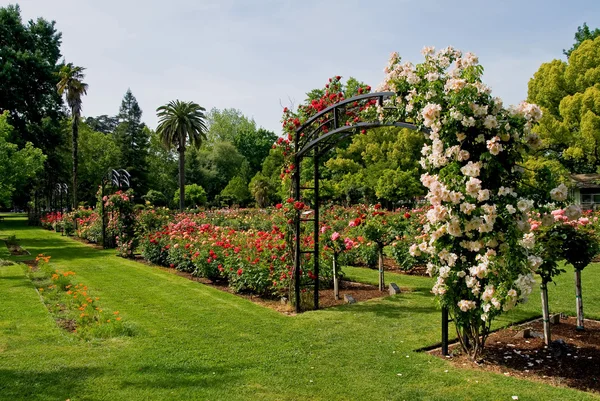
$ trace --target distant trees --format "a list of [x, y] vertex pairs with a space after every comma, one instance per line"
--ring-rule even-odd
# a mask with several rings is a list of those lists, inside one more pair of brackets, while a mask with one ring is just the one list
[[8, 112], [0, 113], [0, 206], [9, 206], [13, 194], [17, 187], [25, 184], [27, 180], [33, 179], [43, 168], [43, 164], [46, 158], [40, 149], [34, 147], [30, 142], [26, 143], [25, 147], [19, 150], [17, 145], [8, 141], [12, 134], [13, 127], [8, 122]]
[[10, 135], [6, 140], [16, 145], [20, 149], [24, 148], [29, 141], [33, 147], [40, 149], [46, 156], [44, 170], [36, 180], [29, 180], [19, 185], [13, 193], [13, 197], [23, 207], [29, 197], [29, 191], [35, 188], [42, 193], [50, 193], [54, 188], [58, 177], [68, 177], [71, 163], [65, 154], [67, 137], [63, 129], [62, 121], [65, 117], [62, 108], [62, 100], [56, 89], [59, 78], [57, 74], [61, 66], [59, 62], [60, 58], [61, 33], [56, 30], [55, 23], [41, 18], [28, 21], [22, 21], [20, 7], [9, 5], [0, 9], [0, 111], [8, 111], [7, 121], [12, 127]]
[[72, 184], [73, 208], [77, 208], [77, 195], [78, 191], [77, 180], [78, 156], [78, 130], [81, 117], [82, 103], [82, 96], [87, 94], [88, 85], [82, 81], [85, 76], [83, 72], [85, 68], [73, 65], [71, 62], [61, 67], [59, 74], [59, 81], [57, 85], [59, 95], [65, 94], [66, 100], [71, 112], [72, 148]]
[[540, 153], [548, 160], [556, 160], [572, 173], [584, 173], [597, 172], [600, 167], [600, 76], [597, 72], [600, 68], [600, 30], [591, 31], [584, 23], [584, 28], [579, 28], [576, 34], [576, 42], [572, 49], [567, 52], [569, 55], [568, 62], [557, 60], [542, 64], [528, 84], [528, 100], [542, 106], [544, 115], [537, 129], [544, 146]]
[[148, 191], [148, 163], [147, 159], [150, 137], [149, 131], [145, 129], [145, 124], [141, 122], [142, 111], [135, 97], [129, 88], [123, 98], [117, 118], [118, 124], [113, 131], [113, 135], [120, 152], [119, 161], [118, 166], [127, 170], [131, 175], [131, 185], [137, 193], [144, 194]]
[[157, 115], [159, 118], [159, 123], [157, 130], [162, 142], [166, 148], [171, 148], [175, 147], [179, 155], [179, 204], [180, 210], [184, 210], [185, 206], [185, 152], [188, 140], [193, 147], [199, 148], [203, 140], [206, 140], [206, 133], [207, 129], [205, 121], [204, 108], [193, 102], [184, 102], [176, 100], [157, 108]]

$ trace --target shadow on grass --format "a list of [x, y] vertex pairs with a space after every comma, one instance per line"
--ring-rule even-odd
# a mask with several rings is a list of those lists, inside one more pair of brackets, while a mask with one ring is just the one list
[[60, 400], [65, 400], [74, 396], [80, 389], [84, 389], [87, 385], [86, 380], [92, 378], [100, 376], [104, 371], [97, 368], [59, 368], [51, 371], [47, 371], [0, 369], [0, 400], [27, 400], [31, 401]]
[[241, 380], [238, 372], [243, 370], [244, 366], [235, 365], [221, 366], [191, 366], [187, 362], [184, 366], [144, 365], [129, 372], [125, 372], [121, 369], [113, 371], [105, 369], [81, 367], [63, 367], [47, 371], [7, 369], [0, 369], [0, 400], [58, 400], [75, 399], [83, 393], [89, 393], [90, 381], [108, 380], [112, 377], [118, 377], [125, 373], [129, 373], [125, 379], [115, 383], [123, 392], [129, 388], [150, 391], [158, 389], [171, 389], [194, 388], [210, 390], [226, 390]]
[[381, 299], [372, 300], [349, 305], [345, 305], [337, 307], [328, 308], [327, 311], [357, 314], [375, 314], [376, 316], [393, 319], [406, 319], [415, 314], [438, 314], [442, 312], [437, 308], [431, 295], [423, 293], [406, 292], [402, 294]]
[[187, 363], [186, 366], [177, 367], [173, 366], [166, 368], [164, 366], [146, 365], [139, 367], [135, 373], [128, 379], [122, 381], [120, 385], [124, 388], [130, 387], [142, 389], [174, 389], [190, 387], [204, 388], [213, 390], [219, 388], [224, 390], [230, 387], [240, 380], [239, 372], [243, 371], [245, 367], [240, 365], [216, 366], [202, 366], [190, 367]]

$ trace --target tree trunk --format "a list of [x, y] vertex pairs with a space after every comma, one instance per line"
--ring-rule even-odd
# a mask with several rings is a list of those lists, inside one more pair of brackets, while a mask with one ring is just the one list
[[384, 276], [383, 255], [383, 246], [378, 245], [378, 258], [379, 278], [379, 289], [380, 291], [384, 291], [385, 284], [384, 281]]
[[184, 211], [185, 207], [185, 147], [183, 142], [182, 144], [180, 139], [179, 149], [178, 147], [179, 157], [179, 181], [180, 203], [180, 211]]
[[548, 298], [547, 283], [543, 281], [540, 286], [541, 292], [542, 308], [543, 316], [543, 320], [544, 340], [546, 345], [549, 345], [551, 341], [551, 334], [549, 316]]
[[582, 299], [581, 276], [581, 270], [575, 268], [575, 274], [576, 296], [577, 322], [576, 330], [580, 331], [584, 330], [584, 323], [583, 304]]
[[73, 160], [72, 173], [72, 183], [73, 205], [73, 210], [77, 209], [78, 200], [77, 199], [77, 184], [78, 162], [78, 132], [79, 116], [72, 112], [72, 156]]
[[333, 258], [333, 275], [334, 293], [334, 297], [337, 301], [339, 298], [339, 286], [337, 274], [337, 254], [334, 253]]

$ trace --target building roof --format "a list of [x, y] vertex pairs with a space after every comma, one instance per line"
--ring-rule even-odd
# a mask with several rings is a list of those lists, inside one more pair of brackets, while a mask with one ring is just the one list
[[577, 188], [600, 188], [600, 174], [572, 174], [570, 177], [573, 182]]

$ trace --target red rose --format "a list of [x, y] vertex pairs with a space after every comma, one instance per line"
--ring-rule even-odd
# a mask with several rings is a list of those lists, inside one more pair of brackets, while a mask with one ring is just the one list
[[281, 209], [282, 208], [282, 204], [280, 203], [279, 203], [275, 205], [276, 209]]
[[243, 270], [241, 268], [237, 270], [237, 275], [240, 276], [243, 274]]
[[405, 214], [404, 212], [404, 217], [407, 219], [411, 217], [410, 213], [406, 212]]

